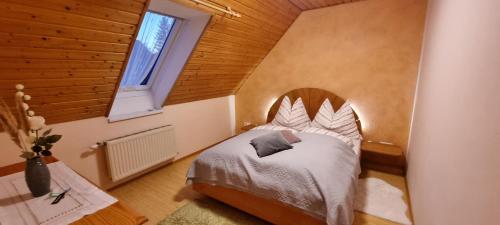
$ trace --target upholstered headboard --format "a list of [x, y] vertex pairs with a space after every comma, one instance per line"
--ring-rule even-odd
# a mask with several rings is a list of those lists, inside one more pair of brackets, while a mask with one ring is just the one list
[[[298, 98], [302, 98], [302, 100], [310, 118], [312, 120], [318, 111], [321, 105], [327, 97], [333, 105], [334, 110], [338, 110], [345, 102], [345, 100], [331, 92], [322, 89], [314, 88], [300, 88], [288, 92], [281, 96], [274, 102], [269, 111], [267, 117], [267, 122], [271, 122], [274, 118], [280, 106], [282, 100], [285, 96], [289, 97], [292, 103]], [[358, 117], [356, 113], [354, 112], [358, 127], [358, 129], [361, 133], [361, 124]]]

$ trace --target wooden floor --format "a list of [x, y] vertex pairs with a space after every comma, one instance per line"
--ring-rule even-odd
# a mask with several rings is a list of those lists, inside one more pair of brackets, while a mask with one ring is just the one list
[[[109, 191], [114, 196], [125, 202], [140, 213], [146, 216], [149, 220], [148, 225], [154, 225], [174, 211], [188, 202], [194, 199], [204, 197], [185, 186], [185, 176], [190, 165], [197, 155], [193, 155], [184, 159], [177, 161], [172, 164], [139, 178]], [[407, 193], [404, 179], [403, 177], [372, 171], [364, 171], [362, 177], [376, 177], [382, 179]], [[359, 212], [356, 212], [354, 225], [398, 225], [395, 223]], [[407, 195], [404, 200], [407, 201]]]

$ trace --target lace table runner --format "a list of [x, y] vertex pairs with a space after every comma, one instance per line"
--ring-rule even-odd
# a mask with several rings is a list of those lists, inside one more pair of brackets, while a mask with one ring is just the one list
[[72, 188], [58, 204], [50, 205], [54, 198], [49, 198], [48, 194], [41, 197], [33, 198], [26, 184], [24, 176], [25, 171], [2, 177], [0, 177], [0, 225], [53, 225], [68, 224], [117, 202], [115, 198], [109, 195], [93, 185], [61, 162], [56, 162], [48, 165], [51, 175], [51, 189], [55, 192], [61, 192], [65, 189]]

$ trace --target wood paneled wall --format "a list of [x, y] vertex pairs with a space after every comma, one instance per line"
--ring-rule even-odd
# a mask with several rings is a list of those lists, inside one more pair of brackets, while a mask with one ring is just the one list
[[31, 107], [39, 114], [43, 114], [50, 123], [81, 119], [104, 115], [111, 99], [131, 43], [145, 5], [146, 0], [109, 0], [105, 1], [89, 0], [0, 0], [0, 97], [4, 98], [9, 104], [13, 104], [14, 88], [15, 84], [20, 83], [25, 84], [27, 94], [33, 95], [33, 99], [30, 103]]

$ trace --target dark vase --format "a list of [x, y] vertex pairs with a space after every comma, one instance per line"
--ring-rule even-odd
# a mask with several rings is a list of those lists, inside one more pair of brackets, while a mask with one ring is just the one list
[[26, 164], [25, 173], [25, 177], [27, 185], [29, 189], [34, 197], [39, 197], [44, 195], [50, 192], [50, 184], [51, 178], [50, 173], [47, 166], [43, 160], [38, 156], [31, 159], [27, 159]]

